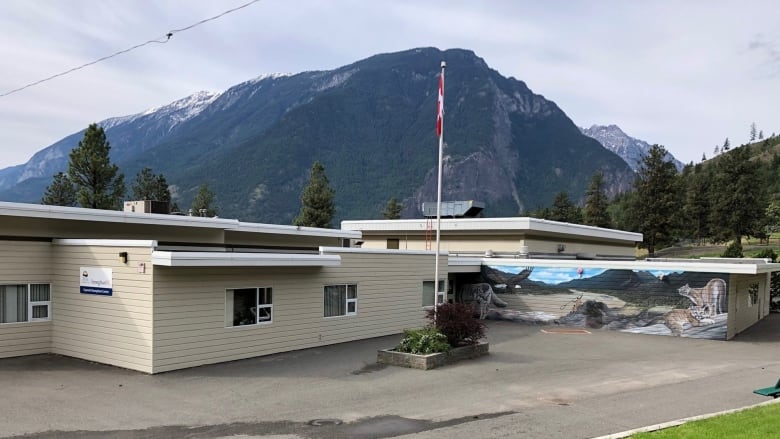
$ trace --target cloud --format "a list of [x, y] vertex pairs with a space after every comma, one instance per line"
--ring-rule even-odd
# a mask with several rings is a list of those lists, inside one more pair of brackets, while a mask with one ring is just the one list
[[[728, 136], [736, 145], [747, 140], [751, 121], [766, 133], [778, 132], [775, 104], [765, 97], [780, 94], [780, 46], [775, 32], [776, 1], [758, 0], [746, 4], [733, 0], [709, 2], [699, 0], [638, 2], [607, 0], [596, 2], [497, 0], [488, 2], [429, 0], [360, 1], [356, 0], [304, 0], [289, 2], [267, 0], [174, 36], [168, 44], [151, 45], [7, 98], [0, 98], [0, 116], [17, 115], [0, 121], [0, 168], [22, 162], [40, 149], [94, 121], [129, 114], [165, 104], [201, 90], [219, 91], [264, 73], [332, 69], [372, 55], [424, 46], [471, 49], [501, 74], [522, 80], [534, 91], [554, 101], [580, 126], [616, 123], [629, 135], [654, 143], [661, 143], [682, 161], [697, 160]], [[162, 35], [242, 4], [246, 1], [166, 0], [147, 2], [72, 0], [5, 0], [0, 3], [0, 59], [4, 60], [0, 91], [11, 89]]]
[[749, 52], [757, 53], [762, 59], [763, 57], [762, 67], [768, 70], [764, 72], [770, 76], [780, 76], [780, 45], [777, 41], [769, 40], [765, 34], [758, 33], [748, 42], [747, 47]]

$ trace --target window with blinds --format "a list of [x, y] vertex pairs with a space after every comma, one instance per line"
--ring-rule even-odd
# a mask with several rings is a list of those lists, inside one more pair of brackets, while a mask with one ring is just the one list
[[42, 321], [48, 321], [51, 317], [51, 299], [50, 286], [47, 284], [12, 284], [10, 285], [0, 285], [0, 324]]

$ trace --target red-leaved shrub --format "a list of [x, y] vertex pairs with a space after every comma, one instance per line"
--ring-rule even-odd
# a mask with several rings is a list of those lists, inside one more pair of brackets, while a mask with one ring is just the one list
[[430, 308], [427, 312], [427, 318], [431, 321], [431, 325], [436, 327], [440, 332], [446, 336], [449, 344], [454, 347], [469, 344], [476, 344], [480, 339], [484, 338], [486, 327], [482, 322], [474, 317], [472, 307], [468, 305], [460, 303], [448, 304], [438, 304], [434, 322], [434, 310]]

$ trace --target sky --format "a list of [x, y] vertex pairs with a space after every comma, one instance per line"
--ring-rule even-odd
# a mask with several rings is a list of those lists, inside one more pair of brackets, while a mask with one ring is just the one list
[[[698, 162], [728, 137], [732, 146], [748, 142], [751, 122], [767, 135], [780, 131], [777, 100], [780, 95], [780, 33], [777, 0], [726, 1], [712, 0], [645, 0], [641, 1], [514, 0], [472, 1], [450, 0], [262, 0], [220, 18], [174, 34], [168, 42], [150, 44], [77, 71], [0, 98], [0, 169], [25, 162], [36, 152], [91, 123], [164, 105], [202, 90], [217, 91], [264, 74], [333, 69], [377, 54], [422, 47], [471, 49], [499, 73], [524, 81], [532, 91], [553, 101], [579, 126], [616, 124], [633, 137], [665, 146], [678, 160]], [[0, 5], [0, 94], [145, 42], [244, 4], [250, 0], [1, 0]]]

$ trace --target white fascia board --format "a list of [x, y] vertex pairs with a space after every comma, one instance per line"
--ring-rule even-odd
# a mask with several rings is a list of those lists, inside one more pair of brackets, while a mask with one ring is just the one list
[[239, 222], [234, 219], [213, 218], [159, 214], [141, 213], [72, 207], [39, 205], [20, 203], [0, 202], [0, 216], [7, 216], [83, 221], [151, 225], [211, 228], [223, 229], [236, 226]]
[[[319, 249], [321, 254], [338, 253], [369, 254], [392, 254], [396, 255], [400, 254], [405, 255], [424, 255], [435, 256], [436, 252], [433, 250], [415, 250], [393, 249], [379, 249], [369, 248], [347, 247], [327, 247], [321, 246]], [[440, 250], [439, 255], [442, 256], [447, 256], [448, 252], [444, 250]]]
[[340, 266], [341, 258], [337, 255], [297, 254], [247, 253], [219, 252], [185, 252], [153, 251], [152, 256], [152, 263], [157, 266], [180, 267], [313, 267]]
[[661, 261], [646, 261], [642, 260], [632, 261], [597, 260], [542, 259], [457, 257], [451, 256], [448, 260], [448, 265], [455, 266], [472, 266], [476, 264], [494, 266], [523, 266], [542, 267], [587, 268], [624, 269], [648, 271], [668, 271], [745, 274], [757, 274], [775, 271], [780, 271], [780, 264], [776, 263], [768, 264], [751, 264], [707, 261], [703, 262]]
[[53, 239], [51, 244], [63, 246], [85, 246], [108, 247], [131, 247], [152, 248], [156, 248], [159, 243], [155, 240], [137, 240], [115, 239]]
[[[459, 218], [455, 219], [447, 218], [441, 220], [441, 230], [447, 232], [505, 232], [510, 231], [524, 233], [543, 232], [547, 233], [617, 240], [631, 242], [641, 242], [644, 236], [639, 233], [574, 224], [524, 217], [516, 217], [514, 218]], [[342, 221], [341, 228], [347, 230], [358, 230], [366, 234], [374, 232], [425, 232], [427, 228], [427, 220], [414, 219], [410, 220], [376, 220], [354, 221]]]
[[239, 222], [236, 227], [226, 229], [229, 231], [286, 235], [308, 236], [315, 237], [328, 237], [346, 239], [361, 239], [362, 233], [358, 231], [319, 228], [257, 223]]

